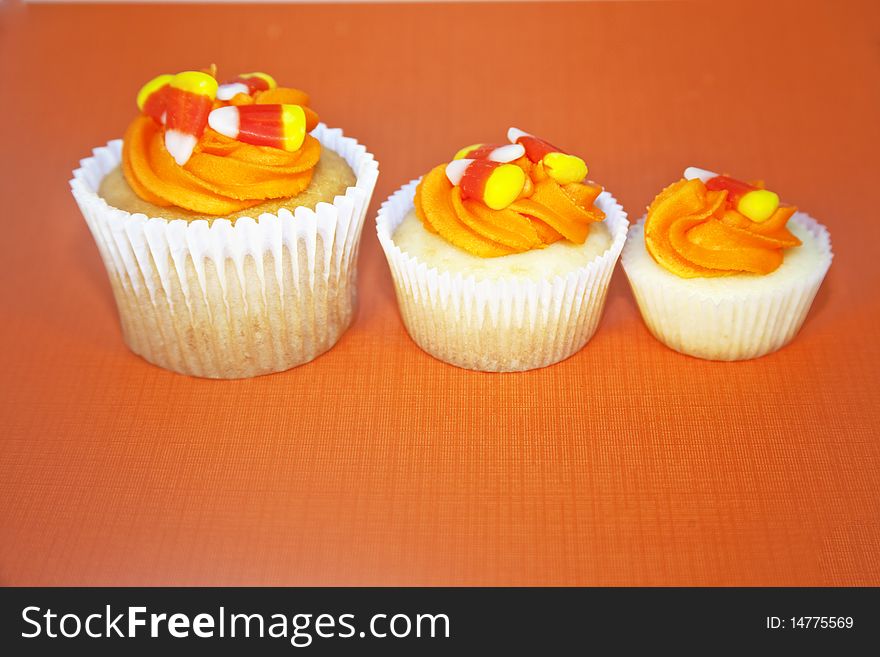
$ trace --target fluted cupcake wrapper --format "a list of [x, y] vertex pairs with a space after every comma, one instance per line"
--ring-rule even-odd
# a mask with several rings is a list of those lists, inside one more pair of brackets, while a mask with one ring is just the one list
[[368, 205], [377, 180], [378, 166], [372, 154], [341, 131], [320, 124], [312, 134], [326, 147], [340, 154], [354, 171], [357, 183], [331, 203], [319, 202], [314, 210], [303, 207], [234, 220], [170, 220], [129, 213], [110, 206], [97, 194], [102, 178], [120, 164], [122, 141], [117, 139], [98, 149], [74, 172], [70, 187], [97, 244], [109, 276], [120, 315], [124, 338], [131, 349], [152, 363], [180, 373], [213, 378], [240, 378], [281, 371], [309, 361], [333, 346], [352, 320], [356, 294], [355, 279], [359, 240]]
[[660, 341], [676, 351], [704, 359], [729, 361], [756, 358], [780, 349], [794, 337], [802, 326], [817, 292], [830, 266], [833, 256], [828, 231], [810, 216], [797, 211], [790, 220], [806, 230], [816, 241], [820, 254], [819, 260], [807, 276], [783, 281], [780, 285], [771, 289], [737, 290], [719, 292], [695, 290], [690, 279], [681, 279], [672, 276], [658, 277], [651, 271], [657, 266], [649, 256], [645, 257], [644, 218], [632, 227], [621, 260], [643, 318], [650, 332]]
[[417, 179], [396, 192], [383, 203], [377, 217], [377, 233], [390, 267], [403, 320], [412, 339], [425, 351], [438, 359], [463, 368], [485, 371], [521, 371], [547, 366], [565, 359], [580, 350], [593, 335], [600, 320], [611, 275], [625, 240], [628, 224], [624, 210], [609, 193], [603, 191], [596, 203], [606, 214], [605, 222], [611, 234], [611, 245], [603, 254], [563, 277], [557, 276], [545, 281], [514, 277], [499, 280], [483, 279], [438, 270], [404, 252], [394, 243], [393, 233], [412, 209]]

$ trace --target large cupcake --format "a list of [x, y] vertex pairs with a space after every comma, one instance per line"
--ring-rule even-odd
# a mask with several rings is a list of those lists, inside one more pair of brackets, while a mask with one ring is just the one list
[[443, 163], [396, 192], [380, 207], [376, 228], [393, 276], [402, 317], [410, 336], [421, 348], [438, 359], [465, 368], [486, 371], [516, 371], [543, 367], [560, 361], [579, 351], [594, 333], [600, 319], [612, 270], [624, 243], [628, 224], [622, 207], [596, 183], [586, 181], [587, 167], [583, 161], [530, 134], [511, 128], [507, 144], [476, 144], [460, 150], [449, 163]]
[[687, 169], [683, 178], [664, 189], [649, 206], [647, 216], [632, 228], [621, 260], [647, 327], [655, 337], [674, 350], [697, 357], [716, 360], [738, 360], [758, 357], [776, 350], [788, 343], [801, 327], [833, 258], [827, 229], [791, 205], [780, 204], [779, 197], [760, 181], [749, 183], [694, 167]]
[[156, 365], [181, 373], [214, 378], [242, 378], [284, 370], [306, 362], [332, 347], [352, 320], [355, 298], [355, 268], [360, 231], [379, 170], [373, 156], [354, 140], [319, 123], [304, 91], [281, 87], [266, 73], [244, 74], [219, 85], [212, 70], [159, 76], [146, 84], [136, 98], [140, 111], [123, 138], [100, 148], [76, 170], [70, 186], [104, 259], [117, 303], [125, 341], [133, 351]]

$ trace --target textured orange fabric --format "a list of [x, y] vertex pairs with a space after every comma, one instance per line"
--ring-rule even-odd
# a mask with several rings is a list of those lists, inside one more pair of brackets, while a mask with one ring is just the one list
[[[0, 584], [880, 584], [880, 268], [876, 189], [880, 174], [880, 61], [875, 54], [880, 18], [876, 2], [730, 2], [656, 2], [304, 6], [8, 6], [0, 8], [0, 76], [11, 102], [0, 105], [3, 146], [0, 333]], [[156, 72], [202, 66], [209, 55], [223, 71], [263, 70], [309, 91], [324, 120], [365, 142], [382, 165], [373, 211], [388, 194], [465, 145], [516, 125], [586, 157], [594, 177], [637, 218], [656, 193], [690, 165], [763, 176], [770, 187], [829, 226], [836, 258], [802, 331], [791, 345], [759, 361], [711, 363], [673, 353], [648, 335], [620, 270], [615, 274], [600, 330], [581, 353], [549, 369], [512, 375], [479, 374], [438, 363], [406, 337], [370, 215], [360, 251], [358, 319], [334, 350], [298, 370], [253, 380], [218, 382], [185, 378], [148, 365], [124, 348], [105, 269], [66, 185], [72, 168], [92, 148], [121, 135], [131, 118], [138, 86]], [[298, 53], [317, 53], [308, 66], [289, 54], [292, 41]], [[236, 33], [227, 50], [216, 50], [232, 24]], [[528, 41], [509, 47], [527, 25]]]

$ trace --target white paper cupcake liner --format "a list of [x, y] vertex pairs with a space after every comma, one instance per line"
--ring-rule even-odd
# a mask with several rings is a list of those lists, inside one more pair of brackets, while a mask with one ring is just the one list
[[126, 343], [135, 352], [154, 364], [180, 373], [213, 378], [241, 378], [284, 370], [309, 361], [333, 346], [352, 320], [356, 294], [355, 282], [358, 247], [363, 224], [378, 175], [378, 165], [371, 153], [340, 131], [321, 124], [311, 133], [325, 146], [343, 157], [356, 174], [357, 182], [331, 203], [319, 202], [314, 210], [303, 207], [234, 220], [169, 220], [130, 213], [110, 206], [96, 193], [103, 177], [120, 164], [122, 141], [117, 139], [94, 151], [73, 174], [71, 189], [94, 237], [110, 277]]
[[611, 234], [611, 245], [603, 254], [563, 277], [541, 280], [513, 277], [500, 280], [482, 279], [439, 270], [402, 251], [394, 242], [393, 233], [412, 209], [417, 179], [397, 191], [382, 204], [377, 217], [377, 233], [390, 267], [404, 324], [413, 340], [426, 352], [443, 361], [464, 368], [485, 371], [521, 371], [547, 366], [565, 359], [580, 350], [593, 335], [600, 320], [611, 275], [626, 238], [628, 224], [624, 210], [607, 191], [600, 195], [596, 203], [606, 214], [605, 222]]
[[632, 227], [621, 260], [643, 318], [650, 332], [664, 344], [679, 352], [704, 359], [731, 361], [755, 358], [775, 351], [788, 343], [800, 329], [833, 258], [829, 234], [825, 228], [808, 215], [797, 211], [790, 220], [805, 230], [815, 239], [820, 256], [805, 277], [785, 279], [776, 287], [758, 286], [719, 291], [700, 282], [724, 279], [683, 279], [658, 273], [659, 266], [647, 252], [644, 240], [644, 217]]

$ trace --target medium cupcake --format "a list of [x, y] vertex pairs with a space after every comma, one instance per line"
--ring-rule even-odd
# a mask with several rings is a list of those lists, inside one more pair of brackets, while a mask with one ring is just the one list
[[477, 144], [461, 149], [450, 162], [438, 165], [421, 178], [401, 188], [382, 205], [377, 220], [377, 232], [391, 269], [403, 322], [414, 341], [433, 357], [460, 367], [485, 371], [519, 371], [547, 366], [569, 357], [581, 349], [594, 333], [600, 319], [611, 274], [624, 243], [627, 227], [626, 214], [614, 198], [597, 184], [585, 181], [588, 169], [581, 158], [566, 153], [539, 138], [513, 128], [508, 132], [508, 144]]
[[794, 207], [780, 203], [778, 195], [765, 188], [761, 180], [749, 183], [693, 167], [686, 170], [683, 178], [664, 189], [649, 206], [647, 216], [631, 229], [621, 260], [645, 322], [652, 334], [663, 343], [681, 353], [712, 360], [740, 360], [758, 357], [774, 351], [788, 343], [798, 332], [833, 259], [829, 235], [824, 227]]
[[112, 141], [81, 162], [71, 181], [72, 192], [92, 232], [106, 266], [119, 311], [125, 341], [132, 350], [150, 362], [175, 372], [211, 378], [241, 378], [285, 370], [311, 360], [333, 346], [352, 320], [355, 298], [355, 270], [359, 236], [379, 170], [373, 156], [354, 140], [319, 123], [305, 92], [280, 86], [266, 73], [244, 74], [218, 85], [213, 69], [158, 76], [143, 87], [136, 98], [140, 113], [128, 127], [123, 140]]

